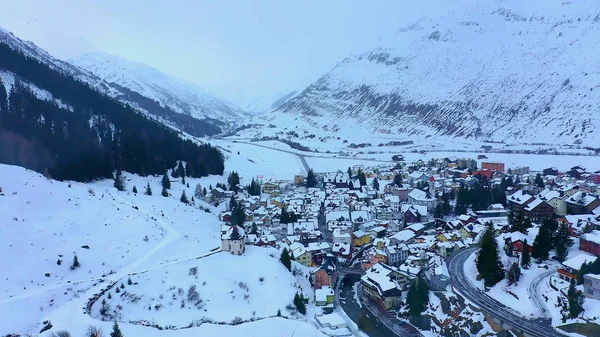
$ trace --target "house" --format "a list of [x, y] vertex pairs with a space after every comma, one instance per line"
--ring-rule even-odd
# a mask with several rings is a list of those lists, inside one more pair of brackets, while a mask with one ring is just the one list
[[593, 256], [600, 256], [600, 231], [594, 229], [592, 232], [581, 235], [580, 239], [580, 243], [579, 250], [595, 255]]
[[291, 251], [290, 254], [294, 256], [295, 261], [296, 261], [305, 266], [310, 267], [313, 265], [312, 255], [310, 251], [305, 248], [302, 244], [298, 242], [293, 242], [289, 249]]
[[570, 176], [578, 180], [582, 178], [582, 175], [585, 173], [586, 169], [578, 165], [573, 167], [566, 173]]
[[539, 222], [543, 221], [543, 219], [552, 217], [554, 214], [554, 208], [549, 204], [545, 201], [540, 198], [536, 197], [528, 203], [527, 203], [523, 209], [525, 216], [529, 218], [535, 222]]
[[528, 235], [518, 232], [507, 233], [503, 234], [504, 242], [505, 242], [504, 249], [508, 256], [513, 256], [514, 253], [522, 253], [525, 247], [524, 241], [527, 241], [527, 248], [530, 253], [532, 252], [533, 242], [535, 239], [535, 235], [537, 235], [537, 231], [533, 236], [534, 229], [529, 230], [533, 233], [528, 233]]
[[600, 274], [585, 274], [584, 277], [584, 294], [586, 297], [595, 299], [600, 300]]
[[385, 221], [392, 220], [393, 218], [393, 213], [391, 208], [386, 205], [381, 205], [383, 206], [379, 206], [375, 207], [375, 218], [379, 220]]
[[361, 230], [359, 230], [352, 233], [352, 245], [356, 247], [361, 247], [370, 243], [371, 242], [371, 238], [370, 234]]
[[559, 278], [568, 282], [572, 280], [577, 281], [579, 271], [584, 263], [588, 263], [593, 262], [596, 258], [595, 256], [583, 253], [578, 255], [563, 262], [561, 268], [558, 269]]
[[578, 191], [569, 197], [566, 198], [565, 201], [567, 205], [567, 214], [585, 214], [590, 213], [596, 208], [600, 205], [600, 199], [597, 198], [582, 191]]
[[426, 216], [427, 218], [427, 208], [426, 206], [407, 204], [403, 204], [400, 210], [401, 216], [405, 224], [412, 223], [417, 223], [423, 221]]
[[333, 308], [334, 302], [334, 289], [328, 286], [323, 286], [322, 288], [318, 289], [315, 290], [315, 302], [317, 306], [325, 307], [329, 307]]
[[234, 225], [229, 228], [221, 237], [222, 242], [221, 247], [222, 251], [230, 252], [231, 254], [238, 255], [242, 255], [245, 251], [245, 235], [244, 230], [240, 227]]
[[340, 314], [334, 312], [332, 313], [323, 315], [315, 317], [316, 321], [321, 328], [325, 328], [333, 330], [342, 329], [347, 329], [347, 324]]
[[264, 193], [270, 194], [274, 191], [279, 191], [280, 187], [278, 183], [270, 181], [268, 181], [262, 184], [263, 192]]
[[397, 212], [399, 211], [400, 203], [400, 199], [398, 196], [392, 195], [389, 195], [385, 196], [384, 200], [386, 204], [391, 210], [393, 212]]
[[416, 236], [414, 232], [410, 230], [406, 229], [403, 230], [391, 236], [390, 237], [391, 244], [398, 244], [402, 243], [409, 244], [413, 242]]
[[389, 245], [385, 246], [384, 249], [387, 254], [388, 258], [388, 264], [392, 266], [398, 266], [404, 262], [408, 257], [409, 253], [409, 249], [406, 244], [402, 243], [403, 244]]
[[323, 260], [323, 264], [315, 271], [311, 272], [310, 276], [310, 280], [312, 284], [315, 289], [320, 289], [325, 286], [328, 287], [332, 287], [337, 279], [337, 274], [338, 262], [336, 258], [332, 255], [327, 255]]
[[503, 172], [505, 171], [505, 164], [501, 162], [495, 161], [482, 161], [481, 164], [481, 169], [485, 170]]
[[542, 174], [546, 176], [549, 175], [553, 176], [557, 176], [559, 173], [558, 169], [554, 167], [549, 167], [551, 168], [547, 168], [542, 171]]
[[586, 214], [581, 215], [566, 215], [558, 219], [559, 222], [565, 224], [569, 227], [570, 235], [574, 237], [579, 237], [586, 233], [590, 233], [600, 222], [595, 219], [592, 215]]
[[332, 238], [332, 242], [334, 243], [351, 244], [352, 242], [352, 236], [351, 234], [346, 232], [342, 232], [342, 230], [338, 228], [337, 228], [333, 230]]
[[363, 258], [361, 260], [361, 269], [366, 270], [379, 263], [387, 263], [387, 253], [385, 250], [376, 248], [377, 247], [372, 247], [363, 254]]
[[561, 191], [545, 189], [536, 196], [545, 201], [554, 208], [554, 213], [559, 216], [567, 215], [567, 206], [565, 200], [563, 200], [564, 195]]
[[391, 267], [384, 264], [376, 264], [366, 271], [365, 275], [361, 276], [361, 282], [365, 295], [377, 302], [382, 309], [387, 310], [395, 308], [399, 306], [402, 292], [397, 281], [396, 280], [398, 272]]
[[331, 253], [335, 256], [339, 258], [347, 259], [348, 260], [352, 258], [353, 248], [351, 244], [349, 243], [343, 243], [337, 242], [335, 243], [334, 243], [331, 249]]
[[432, 212], [435, 208], [437, 204], [437, 199], [432, 196], [428, 193], [418, 189], [413, 189], [408, 195], [408, 202], [411, 204], [426, 206], [428, 212]]
[[525, 193], [521, 190], [518, 190], [518, 191], [511, 195], [507, 197], [508, 207], [508, 208], [514, 212], [524, 211], [525, 206], [530, 202], [536, 198], [532, 195]]

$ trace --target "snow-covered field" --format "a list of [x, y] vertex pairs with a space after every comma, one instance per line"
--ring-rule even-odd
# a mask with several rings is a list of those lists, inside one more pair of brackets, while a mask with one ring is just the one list
[[[196, 207], [178, 202], [183, 189], [190, 199], [198, 182], [207, 187], [226, 180], [218, 176], [188, 180], [190, 188], [173, 178], [170, 198], [160, 196], [160, 177], [142, 177], [125, 173], [126, 192], [116, 191], [110, 179], [89, 184], [51, 181], [37, 173], [13, 166], [0, 165], [0, 256], [0, 336], [12, 333], [38, 334], [45, 320], [50, 320], [54, 326], [53, 331], [65, 329], [80, 336], [89, 324], [100, 326], [108, 333], [111, 324], [97, 319], [98, 301], [93, 308], [91, 317], [84, 309], [89, 299], [113, 282], [124, 282], [124, 290], [142, 297], [137, 305], [123, 304], [121, 320], [154, 319], [167, 325], [186, 324], [206, 316], [216, 321], [230, 321], [237, 316], [248, 320], [255, 310], [257, 318], [276, 315], [278, 309], [290, 304], [296, 289], [294, 282], [301, 286], [308, 298], [314, 298], [305, 275], [294, 278], [268, 253], [279, 254], [270, 250], [249, 249], [247, 256], [233, 256], [222, 253], [199, 259], [220, 246], [219, 222], [216, 215], [199, 209], [200, 205], [216, 213], [215, 207], [195, 199]], [[318, 335], [317, 330], [308, 323], [278, 318], [270, 318], [235, 326], [206, 324], [193, 328], [178, 331], [178, 335], [247, 335], [248, 329], [259, 329], [269, 336], [290, 335], [295, 331], [304, 335]], [[196, 281], [199, 295], [207, 302], [202, 310], [180, 309], [180, 303], [173, 303], [173, 315], [169, 315], [172, 292], [166, 292], [171, 286], [186, 286], [186, 296], [190, 285]], [[122, 329], [126, 335], [165, 336], [177, 333], [123, 322]], [[198, 279], [189, 275], [189, 268], [198, 266]], [[152, 187], [153, 196], [143, 194], [147, 182]], [[80, 264], [79, 268], [71, 269], [75, 254]], [[240, 280], [248, 285], [248, 292], [240, 287]], [[153, 306], [160, 303], [164, 306], [158, 312]], [[121, 298], [113, 291], [112, 301]], [[137, 186], [138, 194], [131, 193], [133, 186]], [[309, 305], [309, 314], [314, 314], [314, 307]], [[129, 277], [138, 285], [127, 284]], [[260, 276], [265, 276], [264, 284], [260, 285]], [[152, 304], [152, 311], [147, 311], [148, 304]]]

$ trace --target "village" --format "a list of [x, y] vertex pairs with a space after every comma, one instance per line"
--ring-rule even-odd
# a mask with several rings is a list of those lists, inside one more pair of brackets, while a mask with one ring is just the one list
[[[226, 204], [225, 210], [220, 214], [223, 251], [236, 255], [243, 255], [247, 246], [274, 247], [282, 250], [282, 263], [285, 255], [311, 270], [309, 277], [316, 298], [306, 300], [320, 309], [315, 321], [328, 335], [340, 335], [352, 328], [339, 305], [338, 292], [346, 277], [353, 277], [358, 298], [372, 314], [383, 319], [392, 313], [394, 320], [415, 322], [410, 318], [427, 310], [427, 299], [416, 313], [414, 307], [416, 287], [422, 291], [419, 281], [425, 281], [425, 292], [450, 290], [452, 274], [446, 260], [460, 251], [478, 246], [487, 232], [491, 232], [507, 269], [514, 261], [529, 272], [544, 273], [544, 282], [565, 304], [570, 297], [572, 283], [588, 304], [600, 307], [600, 202], [598, 195], [599, 171], [591, 172], [578, 165], [563, 173], [551, 167], [539, 172], [530, 172], [529, 167], [507, 167], [501, 162], [482, 160], [479, 168], [476, 159], [451, 157], [408, 163], [398, 154], [392, 163], [369, 167], [360, 165], [342, 168], [336, 172], [309, 172], [284, 182], [255, 176], [249, 186], [239, 186], [239, 175], [230, 176], [230, 187], [222, 185], [203, 193], [204, 200], [212, 204]], [[554, 234], [567, 229], [569, 238], [566, 250], [556, 247], [535, 248], [544, 246], [541, 232], [547, 233], [546, 226], [550, 226]], [[550, 310], [554, 320], [594, 324], [594, 320], [584, 319], [580, 311], [573, 315], [568, 306]], [[429, 327], [433, 332], [442, 333], [441, 327]], [[546, 307], [554, 300], [546, 297]], [[550, 254], [556, 248], [556, 255]]]

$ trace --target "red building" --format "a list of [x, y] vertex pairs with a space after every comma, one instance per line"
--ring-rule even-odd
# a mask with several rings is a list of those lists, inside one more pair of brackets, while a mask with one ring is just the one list
[[481, 165], [481, 169], [484, 170], [494, 171], [503, 172], [505, 171], [505, 164], [501, 162], [491, 161], [482, 161]]
[[526, 204], [523, 209], [525, 216], [529, 217], [532, 221], [539, 222], [546, 218], [552, 217], [554, 213], [554, 209], [551, 205], [539, 198], [534, 198], [533, 200]]
[[320, 289], [324, 286], [328, 286], [333, 287], [337, 278], [337, 268], [338, 264], [337, 259], [333, 256], [329, 255], [324, 258], [322, 266], [317, 270], [311, 274], [310, 280], [313, 285], [315, 289]]
[[595, 230], [589, 233], [583, 234], [580, 238], [580, 245], [579, 250], [587, 252], [596, 256], [600, 256], [600, 231]]

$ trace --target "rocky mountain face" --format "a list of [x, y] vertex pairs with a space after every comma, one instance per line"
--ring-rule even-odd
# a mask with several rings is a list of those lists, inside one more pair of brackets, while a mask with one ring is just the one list
[[594, 145], [600, 141], [600, 66], [596, 59], [600, 42], [600, 3], [596, 1], [487, 0], [465, 2], [440, 18], [422, 20], [399, 30], [393, 39], [382, 42], [378, 48], [346, 59], [298, 95], [267, 116], [268, 121], [278, 124], [305, 122], [313, 126], [341, 132], [358, 126], [361, 130], [383, 134], [423, 137], [441, 135], [465, 139], [488, 140], [503, 142]]

